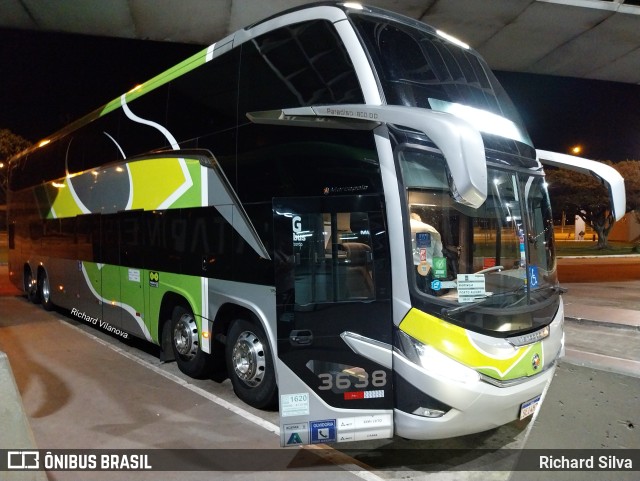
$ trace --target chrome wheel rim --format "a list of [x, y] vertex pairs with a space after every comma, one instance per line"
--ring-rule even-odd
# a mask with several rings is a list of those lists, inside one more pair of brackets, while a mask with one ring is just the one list
[[232, 353], [233, 368], [237, 377], [250, 387], [256, 387], [263, 381], [266, 368], [266, 363], [263, 343], [255, 334], [249, 331], [244, 331], [239, 336], [233, 348]]
[[177, 322], [173, 330], [173, 342], [177, 352], [182, 357], [188, 360], [192, 359], [197, 355], [199, 343], [197, 326], [192, 315], [184, 313]]

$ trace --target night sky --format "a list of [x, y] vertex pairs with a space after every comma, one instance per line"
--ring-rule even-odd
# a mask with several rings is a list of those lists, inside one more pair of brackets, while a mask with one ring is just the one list
[[[203, 47], [192, 45], [0, 29], [0, 129], [5, 128], [32, 141], [38, 141], [182, 60]], [[583, 156], [599, 160], [640, 160], [640, 86], [628, 84], [504, 72], [495, 72], [516, 105], [537, 148], [566, 152], [574, 145], [583, 145]]]
[[504, 72], [495, 73], [512, 99], [522, 117], [536, 148], [566, 153], [575, 145], [583, 146], [581, 156], [598, 160], [620, 161], [625, 160], [640, 160], [640, 85], [582, 79]]

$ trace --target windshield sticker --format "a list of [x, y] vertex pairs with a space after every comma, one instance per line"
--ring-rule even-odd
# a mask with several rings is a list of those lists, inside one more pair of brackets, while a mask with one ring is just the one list
[[[416, 265], [418, 274], [422, 276], [427, 276], [429, 273], [431, 269], [431, 265], [425, 260], [426, 261], [421, 261], [417, 266]], [[421, 257], [422, 259], [422, 254]]]
[[418, 248], [424, 248], [431, 247], [431, 234], [427, 232], [417, 232], [416, 235], [416, 244]]
[[445, 257], [433, 257], [433, 263], [434, 277], [439, 278], [447, 278], [447, 263]]
[[484, 298], [487, 294], [485, 288], [485, 278], [484, 274], [458, 274], [457, 278], [458, 294], [458, 303], [464, 303], [473, 302], [480, 298]]

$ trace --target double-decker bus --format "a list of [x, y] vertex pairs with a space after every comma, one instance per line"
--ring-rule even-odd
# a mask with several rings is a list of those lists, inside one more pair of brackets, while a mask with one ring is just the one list
[[258, 409], [280, 405], [281, 445], [364, 440], [398, 435], [414, 439], [436, 439], [484, 431], [533, 413], [563, 351], [563, 304], [557, 278], [551, 211], [541, 160], [579, 170], [591, 170], [610, 187], [616, 216], [624, 214], [622, 179], [606, 166], [535, 150], [515, 109], [484, 60], [469, 47], [420, 22], [379, 9], [344, 3], [314, 5], [282, 13], [232, 34], [72, 124], [11, 160], [8, 211], [10, 279], [35, 303], [69, 309], [72, 316], [123, 337], [140, 337], [160, 346], [162, 360], [175, 360], [182, 371], [193, 377], [229, 378], [237, 397]]

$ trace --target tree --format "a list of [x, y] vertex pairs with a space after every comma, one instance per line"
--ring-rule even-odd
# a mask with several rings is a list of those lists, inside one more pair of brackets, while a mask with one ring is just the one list
[[546, 169], [552, 207], [556, 212], [563, 211], [572, 217], [577, 215], [583, 219], [585, 223], [593, 228], [597, 235], [597, 249], [609, 248], [607, 239], [615, 221], [611, 209], [607, 190], [593, 177], [566, 170]]
[[[627, 211], [634, 212], [637, 222], [640, 223], [640, 161], [635, 161], [627, 160], [614, 165], [614, 166], [623, 177], [625, 180], [625, 185], [627, 205]], [[635, 251], [640, 251], [640, 242], [633, 247]]]
[[8, 159], [19, 152], [29, 147], [31, 143], [22, 137], [13, 133], [7, 129], [0, 129], [0, 204], [4, 204], [6, 201], [7, 179], [8, 167]]
[[614, 168], [622, 175], [625, 180], [625, 185], [627, 205], [627, 211], [634, 211], [640, 221], [640, 161], [636, 160], [627, 160], [613, 165]]

